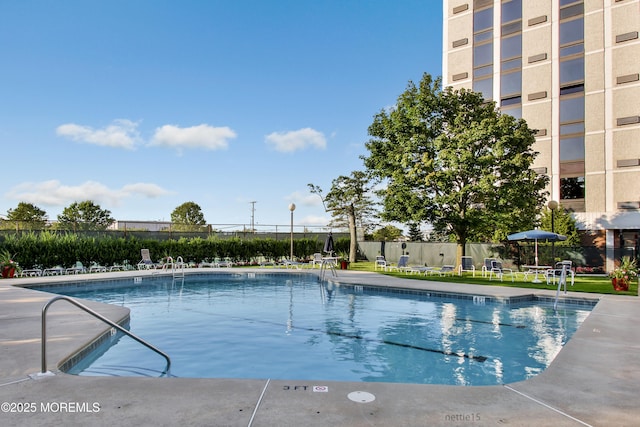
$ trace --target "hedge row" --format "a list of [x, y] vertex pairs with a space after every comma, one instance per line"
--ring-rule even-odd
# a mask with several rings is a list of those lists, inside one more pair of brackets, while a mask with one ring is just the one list
[[[249, 263], [290, 257], [290, 240], [229, 238], [221, 239], [214, 236], [207, 238], [181, 238], [177, 240], [164, 240], [114, 237], [92, 237], [73, 234], [58, 235], [54, 233], [45, 232], [6, 236], [0, 243], [0, 250], [7, 249], [23, 269], [37, 266], [45, 268], [59, 265], [68, 267], [79, 261], [88, 266], [94, 263], [106, 266], [127, 263], [134, 265], [141, 260], [140, 249], [149, 248], [153, 260], [158, 260], [169, 255], [174, 258], [181, 256], [185, 262], [199, 262], [216, 258], [229, 258], [236, 262]], [[314, 253], [322, 251], [324, 242], [316, 238], [294, 239], [294, 253], [297, 258], [309, 258]], [[349, 239], [336, 239], [335, 246], [336, 251], [348, 251]]]

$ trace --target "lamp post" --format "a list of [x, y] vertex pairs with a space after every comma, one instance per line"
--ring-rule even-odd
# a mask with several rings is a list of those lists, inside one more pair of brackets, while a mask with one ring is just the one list
[[296, 206], [293, 202], [289, 205], [289, 209], [291, 213], [290, 232], [290, 261], [293, 261], [294, 246], [293, 241], [293, 216]]
[[[547, 205], [548, 207], [551, 211], [551, 232], [555, 234], [555, 230], [554, 217], [555, 211], [558, 207], [558, 202], [554, 200], [550, 200]], [[556, 242], [552, 241], [552, 265], [555, 265], [555, 243]]]

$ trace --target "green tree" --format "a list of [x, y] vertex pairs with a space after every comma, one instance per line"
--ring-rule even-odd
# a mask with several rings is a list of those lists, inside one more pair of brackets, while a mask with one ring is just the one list
[[82, 230], [105, 230], [116, 221], [111, 216], [110, 210], [103, 209], [92, 201], [88, 200], [80, 202], [74, 202], [63, 210], [62, 214], [58, 215], [58, 219], [59, 227], [66, 229], [71, 229], [75, 231]]
[[337, 226], [347, 223], [350, 233], [350, 239], [349, 262], [356, 262], [357, 246], [357, 225], [367, 229], [371, 222], [371, 218], [375, 215], [374, 202], [370, 196], [371, 188], [371, 183], [365, 172], [359, 171], [353, 171], [350, 176], [340, 176], [332, 181], [332, 185], [330, 191], [323, 197], [321, 187], [308, 183], [308, 187], [312, 193], [320, 196], [326, 211], [330, 212], [333, 217], [332, 225]]
[[530, 169], [536, 155], [532, 149], [534, 134], [524, 121], [499, 112], [493, 103], [485, 102], [481, 95], [464, 89], [441, 88], [441, 81], [425, 73], [418, 86], [410, 82], [392, 110], [378, 113], [369, 129], [370, 139], [366, 145], [370, 155], [363, 160], [369, 171], [387, 186], [379, 192], [384, 207], [382, 220], [403, 222], [418, 221], [430, 222], [437, 229], [456, 235], [458, 264], [468, 241], [484, 239], [488, 236], [503, 237], [510, 232], [531, 228], [546, 195], [543, 190], [548, 180], [546, 176], [538, 175]]
[[395, 241], [399, 239], [402, 235], [402, 230], [394, 226], [390, 225], [388, 225], [376, 230], [373, 234], [374, 240], [379, 241]]
[[419, 242], [424, 241], [423, 233], [422, 232], [418, 223], [412, 222], [408, 224], [408, 236], [410, 241]]
[[568, 238], [564, 241], [555, 242], [555, 246], [572, 246], [576, 247], [581, 245], [581, 240], [577, 228], [576, 221], [569, 211], [565, 210], [560, 206], [553, 211], [553, 228], [552, 225], [552, 210], [548, 208], [543, 209], [540, 219], [540, 228], [549, 231], [564, 235]]
[[20, 202], [15, 209], [9, 209], [7, 212], [7, 223], [12, 224], [16, 229], [39, 230], [44, 229], [48, 218], [46, 212], [33, 204], [24, 202]]
[[200, 206], [194, 202], [190, 201], [182, 204], [174, 209], [171, 215], [171, 220], [176, 230], [187, 231], [194, 231], [199, 230], [206, 225], [206, 222]]

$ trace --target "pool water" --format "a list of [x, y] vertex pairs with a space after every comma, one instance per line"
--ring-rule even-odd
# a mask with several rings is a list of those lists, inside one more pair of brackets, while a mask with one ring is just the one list
[[[512, 304], [489, 302], [483, 297], [463, 299], [459, 296], [433, 297], [418, 293], [383, 292], [369, 287], [320, 284], [316, 276], [300, 274], [222, 274], [187, 276], [182, 282], [158, 277], [135, 283], [130, 279], [122, 284], [109, 283], [84, 289], [56, 289], [56, 293], [125, 306], [131, 309], [130, 331], [171, 356], [170, 376], [206, 378], [266, 378], [288, 380], [322, 380], [470, 385], [506, 384], [535, 376], [547, 367], [590, 312], [590, 308], [567, 305], [554, 310], [552, 305], [534, 301]], [[163, 358], [130, 338], [116, 334], [109, 345], [104, 345], [69, 371], [79, 375], [159, 376], [166, 364]]]

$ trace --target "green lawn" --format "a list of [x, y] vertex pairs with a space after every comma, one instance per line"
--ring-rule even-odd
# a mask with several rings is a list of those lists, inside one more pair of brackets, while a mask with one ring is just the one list
[[[483, 278], [480, 272], [477, 272], [473, 278], [471, 273], [463, 273], [462, 278], [456, 274], [452, 276], [427, 275], [423, 274], [412, 274], [396, 272], [386, 272], [378, 270], [374, 270], [374, 262], [358, 262], [350, 264], [349, 269], [352, 270], [376, 272], [382, 274], [416, 280], [421, 280], [473, 284], [538, 289], [556, 289], [558, 285], [547, 285], [545, 281], [539, 284], [531, 283], [530, 279], [526, 282], [520, 277], [515, 282], [511, 282], [510, 278], [506, 278], [503, 282], [494, 279], [490, 281], [488, 278]], [[574, 287], [568, 281], [567, 286], [568, 291], [592, 293], [627, 295], [638, 296], [638, 281], [632, 281], [630, 285], [630, 290], [625, 292], [615, 291], [611, 283], [611, 279], [605, 276], [593, 276], [581, 275], [575, 277]]]

